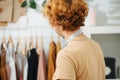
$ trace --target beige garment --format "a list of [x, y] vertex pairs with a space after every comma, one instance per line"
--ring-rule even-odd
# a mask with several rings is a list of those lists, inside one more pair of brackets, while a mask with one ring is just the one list
[[9, 80], [10, 80], [10, 77], [11, 73], [10, 75], [11, 71], [10, 66], [8, 65], [6, 65], [6, 79]]
[[25, 7], [26, 8], [21, 7], [21, 5], [23, 1], [15, 0], [14, 1], [14, 3], [13, 7], [14, 5], [13, 9], [13, 13], [12, 22], [16, 22], [21, 16], [25, 15], [27, 8]]
[[49, 47], [48, 61], [48, 71], [47, 80], [52, 80], [53, 75], [55, 71], [56, 66], [55, 68], [56, 58], [56, 45], [53, 40], [52, 42], [51, 40]]
[[2, 54], [0, 56], [0, 80], [7, 80], [7, 77], [6, 74], [7, 76], [6, 71], [6, 51], [4, 47], [3, 48], [3, 44], [1, 47], [2, 51]]
[[74, 80], [105, 80], [105, 64], [103, 54], [101, 49], [98, 43], [88, 38], [83, 34], [81, 34], [79, 35], [68, 43], [68, 45], [59, 52], [57, 57], [56, 66], [56, 70], [54, 74], [53, 80], [61, 79]]
[[37, 80], [46, 80], [46, 66], [45, 55], [44, 50], [45, 49], [41, 48], [41, 53], [40, 54], [38, 67]]
[[1, 8], [0, 13], [0, 22], [8, 22], [12, 20], [12, 13], [13, 7], [12, 3], [13, 5], [13, 0], [3, 0], [1, 1], [0, 2], [0, 10]]

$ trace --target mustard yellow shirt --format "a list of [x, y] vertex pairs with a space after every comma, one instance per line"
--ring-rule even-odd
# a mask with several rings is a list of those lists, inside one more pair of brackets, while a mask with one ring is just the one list
[[103, 53], [98, 43], [93, 40], [92, 40], [88, 38], [83, 34], [81, 34], [79, 35], [69, 42], [67, 46], [60, 51], [57, 56], [56, 64], [56, 68], [53, 78], [53, 80], [61, 79], [74, 80], [105, 80], [105, 65]]

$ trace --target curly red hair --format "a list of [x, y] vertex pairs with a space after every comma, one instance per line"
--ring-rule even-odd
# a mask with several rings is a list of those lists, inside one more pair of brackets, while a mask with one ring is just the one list
[[64, 30], [73, 31], [77, 29], [81, 26], [84, 26], [85, 17], [88, 15], [88, 7], [84, 0], [48, 0], [48, 1], [45, 6], [44, 9], [44, 15], [47, 16], [50, 22], [50, 23], [52, 26], [57, 25], [62, 26]]

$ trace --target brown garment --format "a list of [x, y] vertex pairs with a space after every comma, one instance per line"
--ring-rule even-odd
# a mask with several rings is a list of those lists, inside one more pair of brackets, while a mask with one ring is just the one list
[[1, 67], [0, 68], [0, 80], [8, 80], [6, 78], [6, 74], [5, 67], [3, 66]]
[[18, 69], [17, 64], [15, 62], [15, 66], [16, 74], [16, 80], [19, 80]]
[[58, 53], [61, 49], [61, 44], [59, 40], [56, 46], [56, 52], [58, 55]]
[[55, 69], [56, 65], [55, 67], [56, 59], [56, 45], [53, 40], [51, 43], [50, 41], [49, 49], [48, 62], [48, 78], [47, 76], [48, 79], [46, 80], [52, 80], [53, 75], [55, 71]]
[[2, 50], [2, 54], [0, 56], [0, 79], [3, 80], [7, 80], [6, 77], [6, 52], [4, 48], [3, 49], [3, 45], [1, 48]]

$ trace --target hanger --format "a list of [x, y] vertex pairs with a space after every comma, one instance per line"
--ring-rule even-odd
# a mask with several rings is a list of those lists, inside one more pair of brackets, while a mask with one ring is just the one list
[[39, 48], [37, 48], [37, 52], [39, 56], [40, 55], [42, 51], [43, 47], [43, 39], [42, 35], [40, 35], [39, 42], [40, 46], [39, 44]]
[[22, 48], [22, 53], [24, 57], [26, 55], [25, 48]]
[[33, 45], [33, 38], [32, 40], [33, 37], [31, 35], [30, 40], [29, 47], [31, 50], [34, 46]]
[[33, 47], [33, 41], [32, 36], [30, 36], [30, 40], [27, 44], [27, 51], [29, 51], [28, 53], [29, 57], [31, 55], [30, 51]]
[[[36, 50], [38, 55], [40, 55], [40, 51], [41, 47], [40, 38], [39, 39], [37, 35], [36, 40]], [[38, 44], [39, 44], [39, 45], [38, 46]]]
[[16, 46], [16, 52], [18, 52], [19, 44], [19, 36], [18, 39]]
[[22, 55], [25, 55], [25, 50], [22, 44], [21, 45], [21, 40], [22, 39], [18, 38], [18, 49], [19, 47], [22, 52]]
[[40, 38], [40, 44], [42, 50], [43, 47], [43, 37], [41, 33]]
[[30, 49], [30, 41], [25, 42], [27, 43], [26, 47], [26, 51], [29, 51]]
[[2, 47], [0, 48], [4, 47], [2, 48], [6, 48], [6, 39], [4, 35], [2, 39], [2, 44], [1, 45]]
[[4, 49], [5, 44], [4, 46], [5, 40], [5, 36], [2, 37], [2, 42], [0, 46], [0, 54], [2, 54], [2, 53]]
[[36, 50], [38, 47], [38, 36], [36, 36]]
[[12, 49], [12, 53], [11, 53], [13, 57], [14, 47], [14, 45], [13, 40], [11, 34], [9, 37], [9, 44], [11, 44]]
[[25, 37], [25, 45], [23, 49], [22, 48], [23, 52], [22, 50], [24, 56], [26, 56], [27, 52], [29, 49], [28, 42], [27, 41], [27, 37]]
[[43, 27], [41, 27], [41, 31], [40, 38], [40, 46], [42, 50], [43, 46], [43, 37], [42, 35], [43, 31], [42, 33], [43, 29], [42, 31]]
[[1, 44], [1, 51], [3, 51], [4, 47], [3, 41]]
[[27, 53], [27, 38], [25, 36], [25, 45], [24, 50], [25, 48], [24, 52], [25, 50], [25, 56]]
[[11, 34], [9, 37], [9, 43], [11, 43], [13, 49], [14, 49], [14, 45]]

